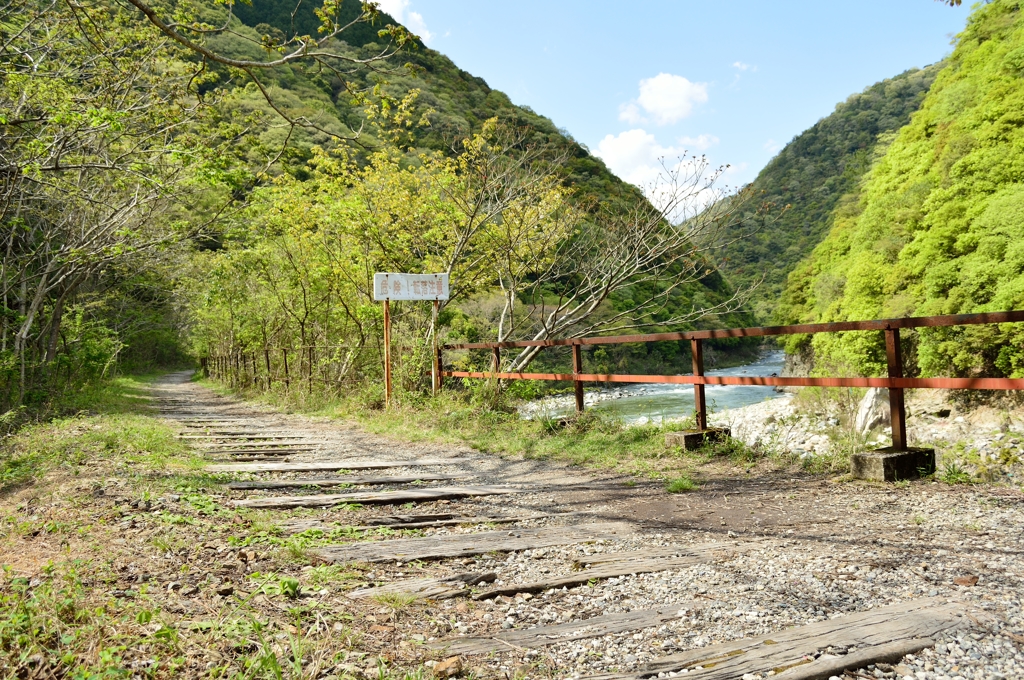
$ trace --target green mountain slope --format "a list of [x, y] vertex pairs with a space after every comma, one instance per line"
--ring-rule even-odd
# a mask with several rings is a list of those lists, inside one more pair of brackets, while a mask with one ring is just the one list
[[[977, 7], [953, 53], [910, 123], [899, 131], [854, 194], [845, 198], [834, 214], [830, 235], [791, 274], [778, 314], [781, 321], [818, 321], [1007, 310], [1024, 307], [1024, 18], [1017, 1], [999, 0]], [[1024, 376], [1024, 332], [1012, 326], [1004, 328], [929, 329], [911, 338], [917, 365], [923, 374]], [[845, 366], [862, 373], [879, 373], [885, 357], [878, 334], [846, 334], [812, 340], [816, 361]]]
[[899, 129], [909, 121], [911, 113], [918, 108], [941, 66], [933, 65], [922, 70], [914, 69], [874, 85], [838, 104], [835, 111], [795, 138], [759, 173], [751, 187], [767, 200], [788, 209], [777, 222], [748, 238], [741, 239], [725, 248], [727, 278], [737, 287], [749, 287], [765, 277], [754, 297], [754, 310], [761, 319], [769, 318], [790, 271], [828, 234], [831, 215], [840, 197], [853, 190], [867, 168], [879, 135]]
[[[367, 72], [351, 75], [350, 88], [367, 89], [380, 82], [383, 91], [397, 99], [414, 90], [419, 92], [415, 105], [426, 114], [429, 125], [411, 129], [416, 150], [448, 150], [453, 139], [480, 130], [485, 121], [496, 117], [528, 133], [524, 143], [544, 149], [548, 158], [565, 157], [565, 183], [573, 188], [580, 202], [607, 210], [645, 200], [639, 189], [620, 180], [601, 161], [546, 118], [525, 107], [515, 106], [505, 94], [488, 86], [485, 81], [462, 70], [443, 55], [419, 43], [395, 57], [385, 73]], [[355, 134], [365, 119], [363, 109], [337, 79], [295, 64], [263, 75], [276, 102], [291, 115], [316, 120], [319, 127], [341, 134]], [[236, 117], [258, 116], [263, 123], [252, 154], [271, 158], [290, 133], [291, 151], [275, 163], [278, 169], [304, 180], [309, 172], [306, 164], [314, 144], [329, 147], [336, 142], [320, 131], [305, 129], [288, 131], [253, 85], [241, 85], [224, 98], [222, 106]], [[209, 37], [210, 45], [223, 54], [260, 59], [259, 36], [272, 33], [281, 38], [315, 31], [311, 9], [302, 6], [292, 22], [292, 0], [255, 0], [250, 7], [237, 6], [236, 15], [248, 25], [236, 27], [235, 32]], [[621, 370], [627, 363], [637, 370], [681, 370], [689, 367], [689, 345], [665, 343], [659, 345], [616, 349], [600, 359], [604, 368]], [[716, 306], [732, 297], [732, 287], [714, 270], [700, 280], [675, 291], [669, 309], [641, 321], [652, 331], [667, 329], [662, 323], [679, 310]], [[337, 49], [358, 57], [367, 57], [382, 50], [373, 30], [363, 28]], [[701, 319], [700, 325], [751, 326], [753, 317], [738, 311]], [[643, 290], [630, 289], [616, 293], [605, 304], [612, 310], [626, 309]], [[370, 150], [379, 143], [374, 131], [363, 127], [358, 144]], [[717, 342], [719, 352], [750, 351], [750, 343]], [[223, 89], [231, 74], [223, 72], [219, 87]], [[381, 26], [394, 21], [386, 15], [381, 15]], [[345, 3], [341, 7], [358, 8], [358, 3]]]

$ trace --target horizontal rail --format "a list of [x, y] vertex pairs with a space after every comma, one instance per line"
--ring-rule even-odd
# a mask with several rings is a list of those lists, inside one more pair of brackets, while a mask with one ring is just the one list
[[801, 377], [706, 376], [681, 375], [677, 376], [613, 374], [577, 374], [443, 371], [443, 377], [518, 380], [534, 380], [600, 382], [644, 384], [725, 385], [847, 387], [967, 389], [988, 390], [1024, 390], [1024, 379], [994, 378], [903, 378], [827, 377], [823, 378]]
[[564, 339], [450, 344], [442, 347], [449, 350], [468, 349], [512, 348], [632, 343], [640, 342], [698, 340], [743, 337], [756, 337], [833, 332], [891, 330], [896, 329], [1024, 322], [1024, 310], [1003, 312], [901, 318], [878, 320], [789, 325], [785, 326], [715, 329], [651, 334], [610, 336], [600, 336]]

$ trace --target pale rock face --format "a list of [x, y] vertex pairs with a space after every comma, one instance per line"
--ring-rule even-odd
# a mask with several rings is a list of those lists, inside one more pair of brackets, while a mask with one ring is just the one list
[[859, 404], [855, 422], [855, 430], [861, 434], [866, 434], [876, 427], [890, 424], [889, 391], [885, 388], [870, 388]]

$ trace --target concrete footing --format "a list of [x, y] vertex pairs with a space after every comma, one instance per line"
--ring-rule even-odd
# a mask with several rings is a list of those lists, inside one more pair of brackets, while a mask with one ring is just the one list
[[875, 481], [891, 482], [906, 479], [912, 479], [935, 472], [935, 449], [910, 447], [905, 451], [895, 451], [890, 447], [854, 454], [851, 458], [851, 472], [854, 478]]
[[666, 433], [665, 438], [666, 447], [681, 447], [685, 450], [692, 451], [700, 448], [707, 444], [721, 441], [731, 436], [731, 430], [728, 428], [709, 428], [703, 431], [691, 430]]

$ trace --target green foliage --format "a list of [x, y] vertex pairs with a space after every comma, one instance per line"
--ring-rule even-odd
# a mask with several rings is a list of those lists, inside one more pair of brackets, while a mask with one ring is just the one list
[[953, 460], [944, 464], [942, 470], [938, 476], [940, 480], [947, 484], [952, 485], [969, 484], [974, 481], [972, 475], [958, 462]]
[[[74, 471], [81, 465], [100, 460], [114, 460], [124, 463], [144, 463], [165, 469], [171, 462], [189, 462], [189, 449], [186, 443], [175, 437], [173, 429], [168, 425], [145, 415], [148, 411], [148, 396], [145, 381], [124, 377], [70, 391], [58, 405], [56, 412], [76, 414], [25, 427], [14, 436], [4, 438], [0, 450], [0, 491], [24, 484], [48, 470], [61, 467]], [[87, 405], [92, 413], [80, 410]]]
[[688, 475], [683, 475], [672, 480], [667, 483], [665, 488], [668, 493], [682, 493], [694, 490], [699, 487]]
[[[830, 321], [1009, 310], [1024, 307], [1024, 161], [1020, 150], [1024, 144], [1024, 79], [1016, 57], [1024, 47], [1024, 18], [1016, 2], [1000, 0], [978, 6], [950, 57], [912, 121], [878, 149], [880, 153], [858, 191], [844, 198], [833, 214], [830, 234], [792, 273], [776, 315], [779, 321]], [[926, 329], [910, 336], [909, 369], [925, 375], [957, 375], [1024, 376], [1024, 330], [1014, 325]], [[885, 366], [881, 334], [816, 335], [811, 344], [816, 360], [845, 366], [861, 374], [880, 374]]]
[[787, 209], [777, 220], [756, 233], [743, 237], [728, 245], [723, 252], [727, 264], [722, 267], [730, 282], [742, 290], [764, 279], [753, 299], [755, 314], [762, 319], [770, 317], [790, 271], [827, 235], [832, 222], [832, 214], [841, 197], [854, 189], [871, 161], [879, 137], [903, 127], [919, 106], [941, 66], [937, 64], [921, 70], [914, 69], [871, 86], [836, 106], [835, 111], [793, 139], [759, 174], [751, 186], [765, 200]]

